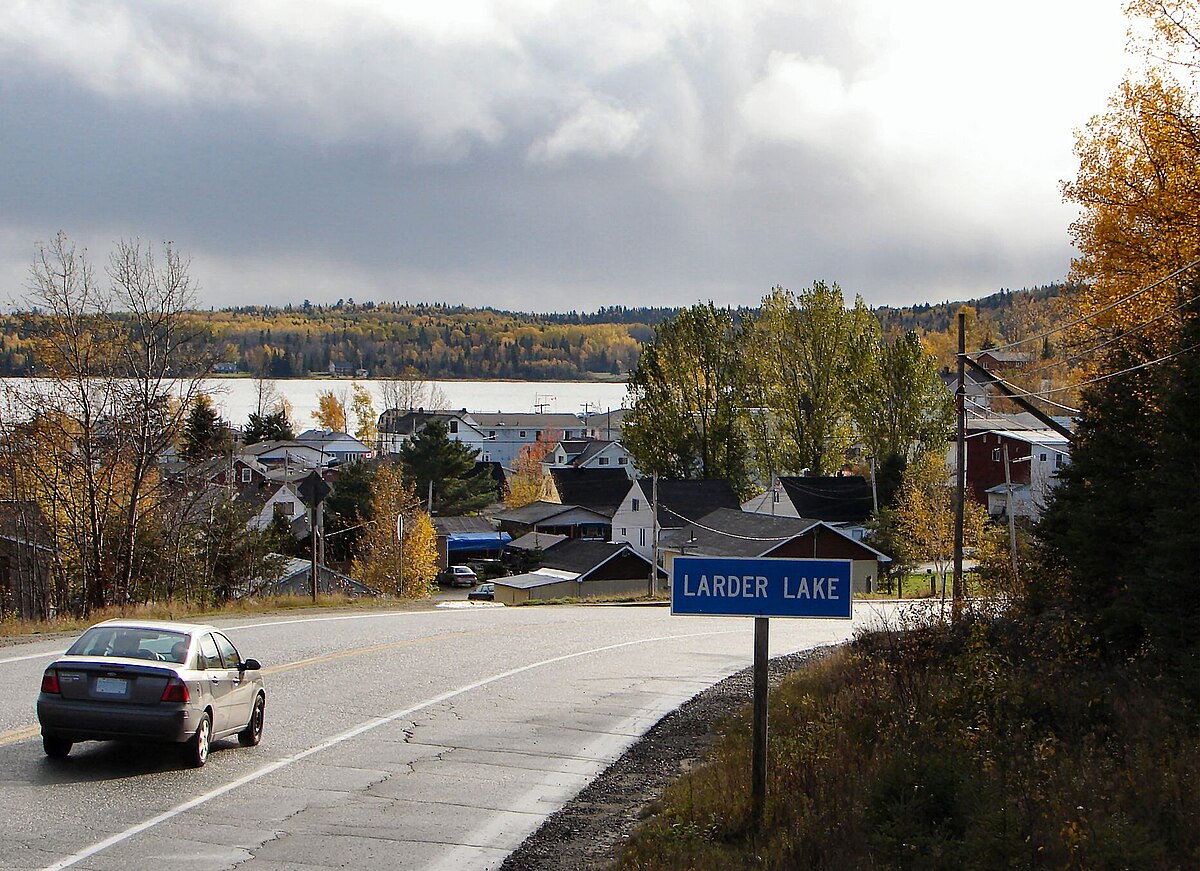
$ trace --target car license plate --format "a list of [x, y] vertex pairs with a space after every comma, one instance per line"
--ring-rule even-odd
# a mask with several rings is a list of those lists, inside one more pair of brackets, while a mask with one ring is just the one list
[[95, 684], [95, 690], [97, 694], [118, 695], [124, 695], [127, 690], [127, 679], [122, 678], [98, 677]]

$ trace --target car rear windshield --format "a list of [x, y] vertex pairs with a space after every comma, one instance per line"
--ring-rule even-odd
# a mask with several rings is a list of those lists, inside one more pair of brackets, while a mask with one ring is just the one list
[[181, 663], [185, 661], [188, 648], [188, 634], [175, 631], [115, 626], [96, 626], [86, 631], [67, 651], [68, 655], [142, 658], [142, 659]]

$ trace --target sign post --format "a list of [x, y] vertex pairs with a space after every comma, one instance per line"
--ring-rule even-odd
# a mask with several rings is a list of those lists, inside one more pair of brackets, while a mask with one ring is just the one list
[[671, 568], [671, 614], [676, 615], [709, 616], [754, 616], [753, 716], [751, 789], [753, 817], [759, 822], [765, 805], [767, 773], [769, 617], [850, 619], [852, 615], [852, 563], [848, 560], [679, 556], [673, 560]]
[[310, 509], [311, 541], [312, 552], [311, 569], [311, 589], [312, 601], [316, 604], [318, 596], [318, 527], [321, 514], [321, 504], [333, 490], [321, 477], [315, 469], [298, 484], [297, 489], [301, 497]]

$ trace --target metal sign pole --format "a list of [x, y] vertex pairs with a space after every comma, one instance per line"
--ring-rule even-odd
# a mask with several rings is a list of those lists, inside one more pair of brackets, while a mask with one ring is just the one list
[[752, 816], [756, 824], [761, 822], [766, 798], [766, 775], [768, 740], [768, 667], [769, 617], [755, 617], [754, 622], [753, 706], [752, 757]]

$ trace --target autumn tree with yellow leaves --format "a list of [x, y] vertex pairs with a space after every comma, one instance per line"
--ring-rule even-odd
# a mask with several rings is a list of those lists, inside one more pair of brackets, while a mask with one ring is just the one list
[[534, 443], [523, 446], [513, 464], [512, 474], [508, 476], [504, 500], [506, 508], [515, 509], [536, 501], [549, 499], [552, 490], [550, 477], [543, 465], [546, 459], [555, 449], [561, 438], [561, 432], [552, 430], [538, 434]]
[[1073, 262], [1072, 277], [1082, 284], [1072, 299], [1076, 316], [1091, 316], [1080, 328], [1077, 345], [1094, 345], [1162, 315], [1153, 329], [1139, 332], [1135, 354], [1148, 359], [1159, 355], [1179, 329], [1179, 281], [1168, 281], [1104, 313], [1101, 309], [1170, 275], [1200, 258], [1200, 114], [1192, 75], [1200, 62], [1200, 4], [1193, 0], [1134, 0], [1125, 7], [1132, 20], [1131, 45], [1146, 60], [1142, 70], [1124, 80], [1103, 113], [1095, 116], [1077, 136], [1076, 149], [1080, 162], [1076, 179], [1063, 185], [1065, 198], [1081, 207], [1081, 215], [1071, 228], [1080, 256]]
[[314, 420], [325, 429], [337, 432], [346, 432], [348, 425], [348, 416], [345, 402], [331, 390], [319, 392], [317, 398], [319, 407], [311, 413]]
[[[352, 561], [351, 576], [375, 589], [404, 598], [422, 598], [432, 594], [438, 569], [436, 534], [428, 514], [422, 510], [413, 484], [404, 480], [399, 464], [386, 463], [377, 467], [372, 478], [371, 510], [373, 521], [360, 542], [359, 553]], [[402, 528], [403, 541], [397, 537]], [[402, 524], [397, 523], [398, 516], [403, 518]]]

